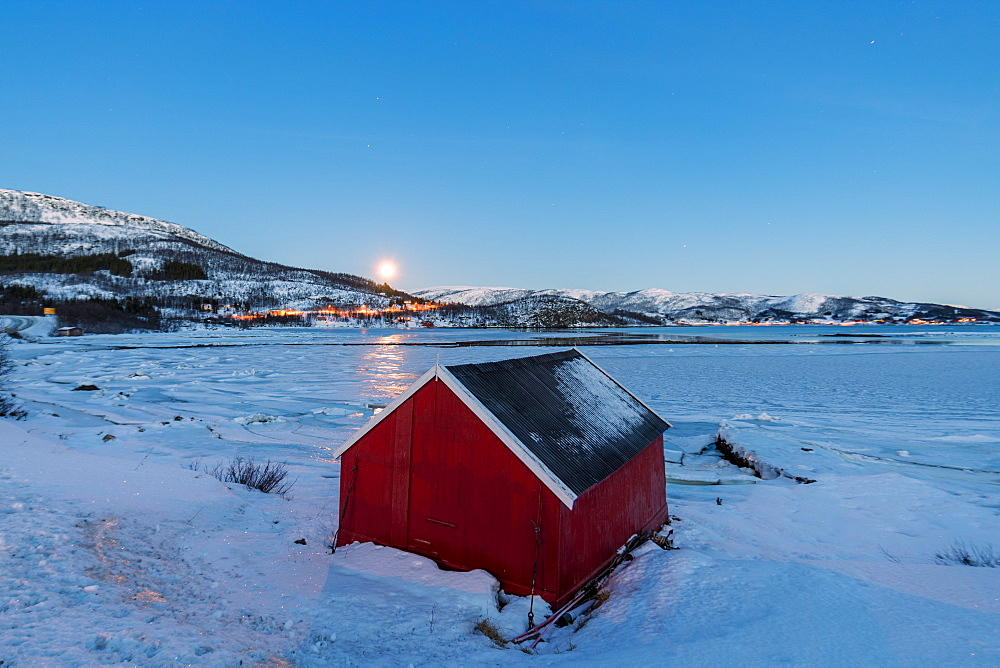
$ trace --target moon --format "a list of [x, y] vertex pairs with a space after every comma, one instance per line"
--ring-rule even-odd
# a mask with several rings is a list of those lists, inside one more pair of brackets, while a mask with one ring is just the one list
[[395, 264], [389, 261], [382, 261], [379, 265], [377, 270], [380, 276], [385, 279], [391, 279], [396, 273], [396, 268]]

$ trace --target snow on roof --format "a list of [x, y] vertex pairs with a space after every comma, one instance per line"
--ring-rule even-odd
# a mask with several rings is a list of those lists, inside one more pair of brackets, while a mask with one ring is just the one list
[[544, 466], [575, 497], [609, 476], [633, 458], [670, 426], [579, 351], [573, 350], [488, 363], [447, 366], [446, 371], [516, 439], [519, 445]]

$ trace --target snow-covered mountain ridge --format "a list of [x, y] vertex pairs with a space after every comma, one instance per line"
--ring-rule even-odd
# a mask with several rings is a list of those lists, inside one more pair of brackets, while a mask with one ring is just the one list
[[[59, 273], [55, 271], [6, 271], [2, 284], [30, 286], [55, 299], [116, 298], [130, 297], [158, 299], [162, 305], [192, 303], [192, 296], [215, 302], [244, 304], [257, 308], [307, 307], [319, 303], [345, 303], [383, 306], [389, 301], [374, 282], [354, 275], [290, 267], [251, 258], [185, 226], [145, 216], [111, 210], [45, 194], [0, 189], [0, 255], [25, 254], [65, 257], [104, 254], [113, 254], [126, 258], [133, 268], [130, 276], [103, 270], [86, 273]], [[206, 275], [202, 279], [164, 280], [156, 274], [170, 261], [194, 264]]]
[[[45, 224], [58, 226], [68, 233], [75, 225], [86, 225], [91, 233], [100, 233], [96, 225], [118, 228], [129, 228], [133, 231], [141, 230], [148, 234], [154, 234], [165, 238], [174, 237], [187, 240], [200, 246], [230, 253], [235, 251], [209, 238], [181, 225], [141, 215], [111, 210], [41, 193], [6, 190], [0, 189], [0, 225], [15, 227], [8, 232], [16, 233], [33, 225]], [[109, 237], [120, 236], [123, 230], [108, 230], [105, 235]]]
[[[111, 210], [45, 194], [0, 189], [0, 255], [27, 254], [60, 258], [106, 255], [127, 260], [128, 271], [101, 269], [87, 271], [42, 267], [14, 260], [15, 269], [4, 269], [0, 286], [29, 286], [54, 301], [94, 298], [151, 300], [168, 315], [184, 316], [194, 303], [236, 304], [248, 309], [308, 309], [324, 305], [363, 305], [384, 309], [393, 297], [410, 297], [359, 276], [290, 267], [251, 258], [187, 227], [146, 216]], [[954, 321], [967, 320], [1000, 322], [1000, 312], [924, 303], [905, 303], [882, 297], [849, 297], [812, 293], [783, 296], [745, 294], [678, 293], [658, 288], [627, 292], [569, 289], [538, 290], [502, 287], [445, 286], [420, 290], [413, 294], [424, 299], [465, 306], [440, 310], [433, 321], [440, 326], [560, 327], [719, 322], [854, 321]], [[195, 270], [181, 276], [170, 276], [163, 269], [171, 261]]]
[[678, 293], [655, 288], [629, 292], [612, 292], [576, 289], [553, 289], [537, 290], [500, 287], [442, 286], [413, 291], [414, 295], [426, 299], [481, 308], [493, 308], [545, 297], [573, 300], [608, 315], [630, 321], [650, 324], [678, 322], [726, 322], [827, 320], [831, 321], [878, 320], [894, 321], [919, 319], [954, 321], [966, 319], [981, 321], [1000, 321], [1000, 312], [925, 303], [906, 303], [878, 296], [850, 297], [813, 293], [804, 293], [788, 296], [773, 296], [742, 293]]

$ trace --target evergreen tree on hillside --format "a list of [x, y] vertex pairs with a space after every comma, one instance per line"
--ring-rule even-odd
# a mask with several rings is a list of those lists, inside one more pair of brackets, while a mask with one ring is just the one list
[[150, 277], [155, 280], [203, 280], [208, 278], [204, 270], [198, 264], [176, 260], [170, 260], [164, 263], [161, 269]]

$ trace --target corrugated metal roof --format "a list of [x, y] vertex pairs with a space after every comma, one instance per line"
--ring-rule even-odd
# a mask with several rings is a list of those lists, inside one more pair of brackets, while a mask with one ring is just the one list
[[578, 351], [574, 350], [488, 363], [447, 366], [446, 370], [568, 488], [578, 495], [609, 476], [630, 460], [670, 426]]

